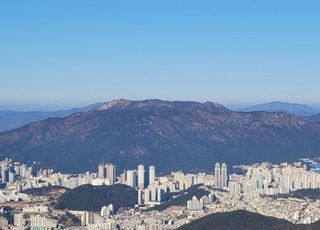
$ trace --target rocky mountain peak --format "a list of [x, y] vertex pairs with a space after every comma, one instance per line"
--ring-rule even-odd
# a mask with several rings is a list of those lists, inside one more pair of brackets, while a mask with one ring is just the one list
[[110, 109], [115, 109], [136, 108], [136, 109], [143, 108], [156, 108], [154, 109], [164, 108], [168, 109], [169, 108], [174, 109], [178, 108], [184, 110], [197, 109], [201, 109], [199, 110], [205, 109], [211, 112], [225, 112], [230, 111], [222, 105], [215, 102], [206, 102], [204, 103], [188, 101], [167, 101], [156, 99], [151, 99], [139, 101], [134, 101], [122, 99], [118, 99], [112, 101], [103, 103], [94, 109], [94, 110], [99, 111], [106, 111]]
[[128, 100], [122, 99], [117, 99], [115, 100], [103, 103], [94, 109], [95, 110], [100, 111], [104, 111], [108, 110], [112, 108], [124, 108], [128, 106], [133, 102]]

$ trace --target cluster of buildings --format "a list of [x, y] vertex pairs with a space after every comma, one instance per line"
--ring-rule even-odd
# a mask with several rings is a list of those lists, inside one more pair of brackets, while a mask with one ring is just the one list
[[[30, 228], [33, 229], [53, 229], [58, 227], [58, 220], [52, 219], [47, 217], [43, 215], [38, 214], [36, 215], [31, 215], [30, 218]], [[20, 219], [16, 226], [25, 226], [22, 224], [23, 225], [20, 225]], [[21, 219], [22, 221], [23, 224], [23, 220], [24, 219]]]
[[222, 163], [220, 166], [220, 163], [217, 162], [215, 165], [214, 169], [215, 183], [215, 187], [218, 188], [224, 189], [227, 188], [228, 184], [228, 172], [226, 163]]
[[[100, 213], [95, 213], [91, 211], [84, 211], [70, 210], [69, 213], [70, 213], [79, 219], [80, 221], [81, 226], [85, 226], [90, 229], [94, 229], [101, 225], [105, 225], [116, 226], [116, 222], [111, 220], [110, 218], [114, 213], [114, 208], [112, 204], [108, 204], [110, 205], [104, 206], [102, 207]], [[101, 228], [104, 229], [106, 228]]]
[[6, 159], [0, 162], [0, 175], [1, 173], [0, 182], [3, 183], [13, 183], [18, 179], [23, 178], [27, 178], [31, 176], [33, 171], [33, 166], [27, 167], [27, 165], [19, 163], [20, 162], [14, 162], [10, 159]]
[[116, 178], [116, 167], [115, 165], [111, 163], [109, 164], [100, 163], [98, 167], [98, 178], [103, 179], [107, 179], [103, 183], [110, 185], [111, 185], [115, 184]]
[[146, 171], [144, 166], [145, 165], [139, 164], [136, 170], [126, 170], [122, 173], [120, 175], [119, 179], [119, 183], [125, 184], [133, 188], [139, 189], [143, 189], [147, 187], [148, 185], [152, 185], [155, 181], [156, 180], [155, 173], [155, 168], [153, 165], [149, 166], [149, 170], [147, 171]]
[[[49, 210], [50, 209], [46, 206], [42, 205], [34, 205], [36, 206], [32, 206], [24, 207], [22, 211], [21, 212], [17, 212], [13, 214], [13, 221], [9, 226], [8, 220], [2, 217], [2, 220], [0, 220], [0, 229], [25, 230], [28, 226], [31, 229], [42, 229], [46, 230], [53, 229], [58, 229], [59, 223], [57, 219], [50, 218], [48, 214]], [[0, 214], [3, 214], [5, 212], [3, 208], [1, 209], [0, 210]]]
[[[142, 229], [174, 229], [193, 220], [212, 213], [225, 212], [241, 209], [247, 210], [269, 216], [280, 217], [294, 223], [310, 223], [320, 220], [320, 200], [288, 198], [278, 198], [274, 195], [287, 194], [298, 189], [320, 189], [320, 176], [317, 172], [308, 170], [307, 166], [299, 162], [291, 164], [285, 163], [278, 165], [266, 163], [239, 166], [240, 174], [230, 173], [226, 163], [215, 163], [213, 169], [213, 173], [203, 173], [192, 174], [179, 171], [166, 175], [160, 176], [156, 174], [156, 168], [153, 164], [147, 167], [141, 164], [135, 169], [123, 171], [117, 178], [116, 167], [113, 163], [100, 163], [96, 172], [88, 172], [77, 174], [69, 174], [57, 173], [50, 169], [41, 169], [34, 173], [32, 167], [8, 159], [0, 162], [1, 182], [6, 185], [4, 189], [0, 189], [0, 206], [10, 202], [22, 205], [13, 212], [13, 223], [9, 223], [0, 211], [0, 226], [12, 225], [12, 229], [23, 229], [27, 226], [32, 228], [51, 229], [58, 229], [62, 227], [58, 217], [65, 214], [60, 210], [55, 210], [50, 205], [50, 201], [31, 196], [22, 192], [26, 189], [57, 185], [72, 189], [84, 184], [101, 185], [111, 185], [119, 183], [127, 185], [137, 190], [138, 197], [136, 207], [115, 212], [113, 204], [105, 204], [99, 212], [94, 212], [74, 210], [67, 211], [78, 218], [83, 229]], [[202, 188], [206, 190], [208, 195], [201, 197], [194, 196], [182, 206], [170, 207], [163, 211], [157, 211], [151, 208], [167, 201], [170, 193], [178, 193], [198, 184], [202, 184]]]
[[320, 189], [320, 176], [317, 172], [308, 170], [307, 167], [300, 162], [297, 162], [292, 164], [284, 163], [279, 165], [275, 165], [270, 163], [266, 163], [249, 165], [242, 165], [241, 168], [245, 173], [243, 175], [233, 174], [229, 176], [228, 186], [228, 190], [232, 193], [237, 194], [241, 194], [245, 196], [271, 195], [286, 194], [296, 190], [305, 189]]
[[152, 206], [160, 204], [165, 198], [165, 196], [168, 191], [167, 187], [160, 184], [156, 177], [156, 167], [151, 164], [146, 172], [144, 165], [140, 164], [137, 168], [137, 170], [129, 170], [125, 171], [120, 175], [119, 179], [119, 183], [125, 184], [133, 188], [138, 190], [138, 205], [145, 205]]
[[192, 199], [187, 201], [187, 210], [192, 211], [203, 211], [206, 204], [207, 205], [212, 204], [214, 201], [214, 197], [213, 193], [208, 194], [210, 195], [206, 195], [199, 199], [198, 200], [196, 196], [191, 197], [193, 198]]

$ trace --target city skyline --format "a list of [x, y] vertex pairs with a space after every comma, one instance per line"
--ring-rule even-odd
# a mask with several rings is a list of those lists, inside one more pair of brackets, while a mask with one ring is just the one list
[[[318, 224], [320, 218], [319, 199], [309, 199], [314, 195], [306, 193], [307, 198], [298, 194], [304, 191], [317, 191], [320, 187], [319, 162], [305, 158], [291, 163], [274, 164], [266, 162], [238, 166], [242, 171], [228, 173], [226, 163], [215, 163], [211, 172], [184, 173], [183, 171], [173, 171], [168, 174], [155, 174], [156, 166], [150, 165], [149, 169], [149, 177], [142, 164], [138, 165], [136, 170], [125, 170], [115, 179], [115, 165], [111, 163], [105, 164], [100, 162], [96, 172], [88, 172], [77, 174], [67, 174], [49, 169], [40, 169], [35, 172], [31, 166], [8, 159], [0, 161], [1, 182], [6, 185], [0, 194], [0, 204], [4, 202], [10, 202], [9, 206], [19, 203], [23, 208], [18, 209], [13, 205], [12, 220], [0, 215], [0, 226], [9, 226], [21, 229], [26, 226], [37, 227], [49, 227], [53, 229], [60, 229], [66, 227], [59, 217], [63, 212], [66, 217], [71, 214], [78, 218], [80, 225], [85, 229], [92, 229], [96, 228], [108, 230], [121, 229], [149, 229], [145, 227], [160, 229], [176, 229], [195, 220], [214, 214], [243, 210], [262, 215], [272, 217], [281, 218], [295, 224]], [[126, 192], [121, 199], [127, 197], [128, 192], [138, 197], [131, 205], [119, 208], [118, 200], [112, 200], [116, 203], [107, 202], [99, 204], [98, 209], [91, 210], [80, 208], [79, 203], [71, 209], [60, 204], [65, 192], [66, 197], [79, 196], [82, 202], [88, 202], [88, 197], [94, 203], [97, 198], [95, 194], [104, 189], [112, 191], [109, 200], [124, 188]], [[53, 205], [52, 197], [29, 193], [25, 191], [40, 191], [44, 188], [55, 189], [63, 193], [58, 200], [58, 206]], [[91, 189], [90, 195], [82, 196], [83, 189]], [[127, 175], [134, 175], [133, 179]], [[6, 210], [1, 208], [0, 213]], [[176, 203], [175, 199], [182, 203]]]

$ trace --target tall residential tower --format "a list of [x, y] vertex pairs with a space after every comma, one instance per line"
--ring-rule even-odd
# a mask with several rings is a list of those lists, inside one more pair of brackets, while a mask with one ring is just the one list
[[215, 180], [215, 187], [218, 188], [227, 188], [228, 184], [228, 176], [227, 167], [226, 163], [222, 163], [220, 166], [220, 163], [216, 163], [215, 166], [214, 170]]
[[216, 188], [220, 188], [221, 187], [220, 184], [221, 171], [220, 168], [220, 163], [216, 163], [215, 166], [214, 170], [215, 182], [215, 186]]
[[107, 178], [109, 181], [110, 185], [113, 185], [115, 183], [116, 177], [116, 166], [113, 164], [112, 163], [108, 164], [100, 163], [98, 167], [98, 177], [101, 178]]
[[150, 167], [149, 165], [149, 185], [153, 185], [155, 181], [155, 166], [151, 165]]
[[141, 163], [139, 166], [138, 164], [138, 171], [137, 169], [138, 179], [138, 188], [140, 189], [144, 189], [145, 185], [145, 172], [144, 167]]

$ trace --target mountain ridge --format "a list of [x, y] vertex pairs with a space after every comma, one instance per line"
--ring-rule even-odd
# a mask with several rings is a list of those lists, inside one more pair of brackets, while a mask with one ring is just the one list
[[239, 111], [250, 112], [257, 111], [278, 112], [284, 112], [294, 114], [300, 116], [310, 116], [320, 112], [320, 110], [308, 105], [296, 103], [292, 103], [277, 101], [274, 101], [266, 103], [262, 104], [259, 104], [249, 107], [237, 109]]
[[320, 124], [290, 114], [271, 112], [235, 112], [227, 109], [220, 104], [208, 102], [204, 103], [174, 101], [146, 100], [144, 101], [122, 101], [112, 106], [103, 107], [104, 103], [86, 112], [76, 113], [64, 118], [52, 118], [32, 123], [20, 128], [0, 133], [0, 157], [11, 157], [20, 161], [27, 162], [38, 161], [40, 166], [68, 172], [77, 172], [87, 170], [95, 170], [98, 163], [104, 159], [116, 164], [119, 169], [134, 168], [140, 163], [147, 164], [154, 164], [162, 171], [167, 171], [179, 169], [188, 170], [211, 169], [214, 161], [225, 161], [232, 164], [254, 162], [268, 160], [277, 162], [310, 156], [320, 153]]
[[100, 105], [100, 103], [96, 103], [96, 104], [89, 105], [84, 107], [74, 108], [66, 110], [48, 111], [20, 111], [8, 110], [0, 111], [0, 132], [2, 132], [21, 127], [28, 124], [33, 122], [43, 120], [52, 117], [66, 117], [75, 113], [81, 112], [88, 111]]

